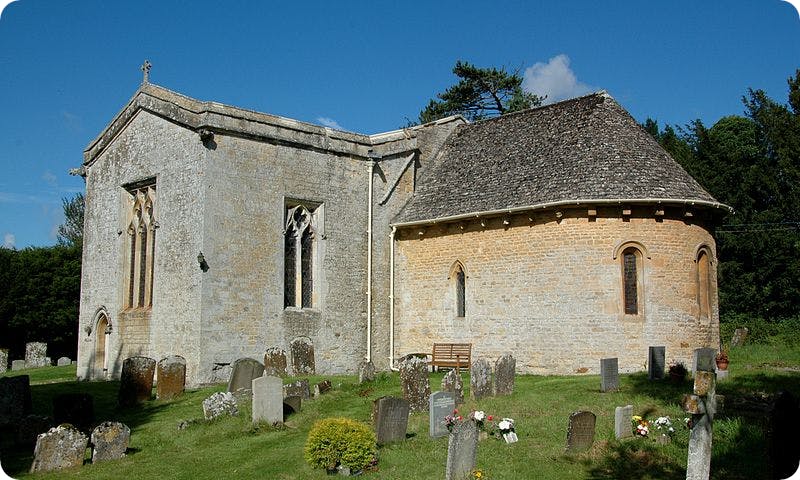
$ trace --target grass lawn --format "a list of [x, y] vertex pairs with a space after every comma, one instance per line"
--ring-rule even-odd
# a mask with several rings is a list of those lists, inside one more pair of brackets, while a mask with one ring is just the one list
[[[31, 475], [32, 448], [15, 448], [6, 434], [0, 441], [2, 469], [13, 478], [150, 479], [199, 479], [235, 478], [301, 479], [328, 478], [324, 471], [312, 469], [303, 459], [303, 448], [310, 426], [318, 419], [340, 415], [368, 423], [373, 400], [384, 395], [401, 396], [398, 374], [380, 374], [375, 382], [358, 386], [355, 376], [331, 376], [335, 388], [325, 396], [303, 403], [302, 412], [291, 416], [283, 428], [250, 425], [250, 405], [240, 405], [240, 415], [207, 422], [203, 419], [201, 401], [226, 386], [220, 385], [192, 391], [173, 401], [150, 401], [134, 409], [116, 410], [117, 382], [74, 382], [75, 366], [9, 372], [5, 375], [30, 374], [34, 413], [52, 415], [52, 397], [61, 393], [84, 392], [94, 395], [96, 421], [119, 420], [133, 430], [127, 458], [53, 473]], [[621, 376], [620, 392], [599, 393], [599, 376], [517, 376], [514, 395], [469, 401], [459, 410], [467, 415], [477, 408], [495, 416], [515, 418], [519, 442], [509, 445], [491, 438], [479, 443], [477, 464], [487, 479], [685, 479], [688, 437], [679, 403], [682, 394], [691, 393], [691, 379], [679, 385], [664, 381], [648, 381], [644, 372]], [[725, 395], [725, 406], [714, 422], [712, 479], [768, 479], [770, 468], [767, 456], [768, 425], [763, 396], [785, 389], [800, 396], [800, 346], [753, 345], [731, 350], [730, 377], [718, 385], [717, 393]], [[447, 450], [447, 438], [430, 439], [427, 413], [411, 415], [406, 441], [379, 448], [378, 471], [363, 473], [362, 478], [387, 479], [443, 479]], [[614, 437], [614, 408], [628, 404], [634, 405], [634, 413], [651, 419], [668, 414], [674, 421], [677, 432], [671, 444], [661, 445], [646, 437], [617, 441]], [[585, 409], [597, 414], [596, 442], [590, 451], [575, 455], [564, 455], [568, 414]], [[433, 390], [440, 385], [442, 373], [431, 374]], [[177, 427], [182, 420], [197, 420], [182, 430]], [[311, 377], [312, 384], [324, 377]]]

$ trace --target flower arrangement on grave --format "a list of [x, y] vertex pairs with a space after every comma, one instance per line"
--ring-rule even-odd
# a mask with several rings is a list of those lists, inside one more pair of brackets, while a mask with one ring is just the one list
[[670, 436], [670, 437], [674, 435], [675, 431], [673, 427], [672, 422], [669, 416], [663, 416], [657, 418], [652, 424], [659, 432], [662, 435]]
[[727, 352], [723, 348], [716, 356], [715, 360], [718, 370], [727, 370], [729, 364], [729, 360]]
[[515, 432], [514, 425], [515, 423], [513, 419], [509, 418], [503, 418], [499, 423], [498, 421], [497, 427], [503, 439], [508, 443], [514, 443], [518, 441], [518, 438]]
[[493, 429], [493, 415], [488, 415], [483, 411], [474, 411], [470, 413], [470, 417], [476, 424], [479, 430], [491, 433]]
[[633, 430], [635, 435], [643, 437], [647, 437], [649, 433], [650, 426], [650, 422], [641, 416], [635, 415], [632, 418]]
[[463, 421], [463, 417], [459, 414], [458, 409], [454, 409], [452, 414], [445, 416], [444, 423], [449, 432], [452, 432], [457, 422]]

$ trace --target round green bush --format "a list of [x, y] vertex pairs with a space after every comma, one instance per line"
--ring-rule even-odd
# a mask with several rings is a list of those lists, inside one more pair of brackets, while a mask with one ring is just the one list
[[371, 464], [375, 458], [377, 449], [376, 444], [376, 436], [368, 425], [346, 418], [328, 418], [317, 421], [312, 427], [308, 436], [304, 451], [306, 461], [313, 467], [331, 469], [339, 465], [347, 466], [353, 471], [361, 470]]

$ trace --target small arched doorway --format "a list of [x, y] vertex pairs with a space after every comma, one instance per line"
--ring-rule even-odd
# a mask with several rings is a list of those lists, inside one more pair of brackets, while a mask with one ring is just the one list
[[94, 358], [93, 373], [95, 378], [105, 378], [108, 366], [108, 360], [107, 341], [111, 331], [110, 324], [107, 315], [101, 311], [98, 317], [97, 325], [95, 331], [96, 332]]

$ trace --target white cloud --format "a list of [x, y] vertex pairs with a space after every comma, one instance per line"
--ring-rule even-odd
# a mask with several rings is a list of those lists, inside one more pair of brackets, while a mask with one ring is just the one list
[[325, 126], [333, 129], [340, 130], [346, 130], [341, 126], [333, 119], [326, 117], [317, 117], [316, 121]]
[[67, 111], [62, 111], [61, 114], [64, 125], [70, 130], [74, 132], [78, 132], [82, 131], [82, 124], [81, 119], [79, 116]]
[[42, 178], [49, 186], [53, 187], [57, 187], [58, 181], [57, 183], [57, 178], [53, 173], [48, 170], [47, 170], [42, 174]]
[[11, 249], [15, 248], [16, 244], [16, 239], [14, 234], [10, 233], [5, 233], [4, 238], [3, 247]]
[[570, 68], [570, 58], [563, 53], [552, 58], [546, 63], [538, 62], [525, 70], [522, 87], [526, 91], [541, 96], [547, 95], [545, 103], [550, 103], [587, 94], [597, 89], [577, 80], [575, 73]]

